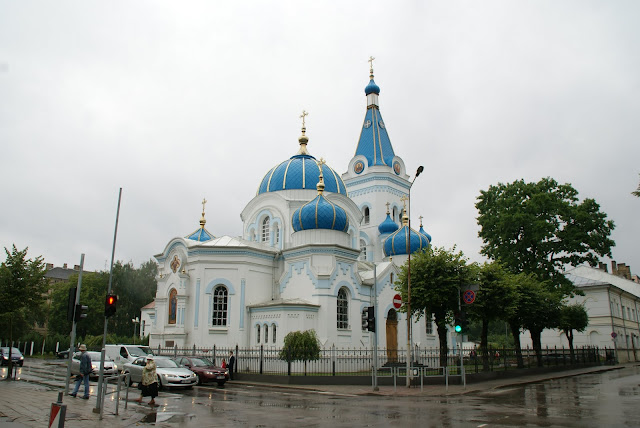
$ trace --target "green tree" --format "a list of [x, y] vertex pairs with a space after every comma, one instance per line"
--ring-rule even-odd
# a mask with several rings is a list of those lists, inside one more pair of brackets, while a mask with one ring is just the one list
[[[470, 265], [461, 250], [455, 253], [455, 247], [451, 250], [430, 247], [429, 249], [413, 254], [411, 265], [411, 312], [419, 318], [433, 314], [438, 333], [440, 346], [440, 365], [444, 367], [447, 363], [448, 344], [447, 339], [447, 328], [453, 317], [453, 312], [457, 311], [460, 288], [474, 282], [475, 265]], [[402, 295], [404, 302], [408, 297], [407, 276], [408, 278], [407, 264], [400, 267], [396, 288]]]
[[572, 304], [570, 305], [562, 305], [560, 308], [557, 327], [565, 333], [569, 343], [571, 364], [575, 363], [575, 358], [573, 342], [573, 331], [583, 332], [588, 327], [589, 317], [584, 306], [580, 304]]
[[[38, 319], [37, 315], [42, 314], [44, 305], [46, 300], [45, 293], [47, 291], [48, 281], [45, 277], [46, 270], [42, 257], [38, 256], [34, 259], [27, 259], [28, 247], [20, 251], [13, 244], [11, 252], [5, 247], [6, 259], [0, 266], [0, 307], [2, 311], [0, 315], [0, 334], [4, 337], [9, 337], [10, 342], [13, 342], [14, 327], [15, 325], [15, 333], [19, 335], [25, 334], [33, 326], [33, 322]], [[9, 360], [8, 378], [11, 372], [11, 360]]]
[[305, 331], [297, 331], [288, 333], [284, 339], [284, 345], [279, 355], [279, 358], [290, 363], [294, 361], [304, 361], [304, 373], [307, 374], [307, 362], [318, 360], [320, 356], [321, 347], [314, 330], [307, 330]]
[[639, 183], [637, 190], [633, 192], [632, 191], [632, 195], [637, 196], [635, 197], [640, 197], [640, 185]]
[[483, 242], [481, 253], [493, 260], [500, 260], [506, 268], [515, 273], [523, 272], [536, 274], [540, 281], [548, 281], [550, 286], [562, 288], [565, 295], [573, 292], [573, 285], [562, 273], [566, 265], [576, 266], [585, 262], [595, 267], [599, 256], [611, 256], [611, 247], [616, 244], [609, 238], [614, 226], [593, 199], [578, 200], [578, 192], [569, 184], [559, 184], [551, 178], [544, 178], [536, 183], [527, 183], [522, 179], [509, 184], [499, 184], [481, 192], [476, 204], [479, 214], [477, 221], [480, 226], [479, 236]]
[[[144, 262], [137, 270], [131, 263], [125, 264], [118, 262], [114, 264], [112, 284], [112, 292], [118, 295], [116, 316], [109, 318], [108, 333], [120, 336], [132, 337], [134, 326], [131, 320], [140, 315], [140, 308], [152, 301], [155, 295], [157, 266], [153, 261]], [[105, 300], [108, 288], [109, 272], [83, 272], [80, 300], [81, 304], [88, 306], [87, 317], [76, 324], [77, 335], [81, 337], [88, 335], [102, 337], [104, 326], [104, 312]], [[71, 329], [71, 323], [66, 318], [66, 308], [69, 288], [77, 286], [78, 274], [73, 274], [66, 283], [60, 284], [53, 294], [49, 322], [49, 331], [53, 333], [68, 333]]]
[[480, 344], [480, 348], [484, 371], [490, 371], [488, 346], [489, 326], [492, 321], [503, 320], [508, 319], [515, 311], [514, 303], [516, 299], [516, 287], [513, 279], [514, 275], [505, 270], [503, 266], [496, 262], [484, 263], [480, 268], [478, 274], [479, 289], [474, 303], [466, 306], [467, 312], [481, 323]]
[[523, 328], [529, 330], [531, 336], [533, 348], [535, 352], [538, 366], [542, 366], [541, 341], [541, 333], [546, 328], [553, 328], [557, 325], [561, 298], [561, 293], [557, 290], [550, 289], [546, 284], [540, 282], [534, 274], [517, 274], [513, 279], [516, 285], [516, 298], [514, 302], [515, 311], [511, 315], [508, 320], [514, 340], [518, 367], [524, 368], [520, 342], [520, 332]]

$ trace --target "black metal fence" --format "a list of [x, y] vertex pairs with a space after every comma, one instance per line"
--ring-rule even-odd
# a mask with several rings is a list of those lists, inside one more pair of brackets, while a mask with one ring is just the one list
[[[154, 354], [175, 357], [183, 355], [200, 356], [213, 360], [217, 365], [221, 365], [223, 359], [229, 360], [230, 351], [234, 352], [236, 359], [234, 371], [238, 373], [277, 375], [336, 376], [345, 375], [357, 375], [370, 376], [374, 360], [373, 350], [364, 348], [341, 348], [333, 347], [321, 350], [317, 358], [306, 361], [295, 360], [295, 356], [298, 352], [269, 347], [243, 348], [219, 347], [215, 346], [211, 348], [194, 347], [184, 348], [173, 347], [169, 348], [154, 347]], [[615, 362], [615, 354], [613, 349], [593, 347], [581, 347], [574, 350], [575, 361], [571, 361], [569, 348], [543, 348], [541, 360], [544, 366], [596, 365]], [[517, 367], [517, 356], [514, 348], [489, 348], [487, 355], [488, 371], [509, 370]], [[415, 346], [412, 350], [412, 367], [440, 368], [440, 348], [423, 348]], [[407, 354], [405, 349], [378, 349], [378, 367], [399, 367], [406, 366]], [[483, 356], [479, 348], [464, 348], [462, 352], [462, 362], [467, 373], [477, 373], [485, 370]], [[447, 366], [453, 374], [461, 366], [460, 349], [448, 349], [446, 353]], [[526, 348], [521, 351], [525, 368], [538, 367], [537, 356], [532, 348]]]

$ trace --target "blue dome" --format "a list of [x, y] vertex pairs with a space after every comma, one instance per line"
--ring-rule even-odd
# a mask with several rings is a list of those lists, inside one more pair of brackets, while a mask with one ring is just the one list
[[390, 217], [389, 213], [387, 213], [387, 217], [386, 218], [378, 227], [380, 234], [387, 234], [392, 233], [398, 230], [398, 226]]
[[374, 81], [372, 77], [369, 83], [365, 88], [365, 94], [368, 95], [372, 93], [379, 95], [380, 91], [380, 88]]
[[[319, 179], [320, 172], [316, 161], [313, 156], [306, 154], [297, 154], [286, 160], [273, 168], [264, 176], [259, 187], [257, 194], [293, 189], [316, 189]], [[338, 174], [326, 164], [322, 164], [322, 169], [325, 185], [325, 191], [347, 195], [346, 187]]]
[[428, 240], [430, 244], [432, 240], [432, 236], [425, 231], [424, 231], [423, 227], [421, 224], [419, 232], [425, 236]]
[[349, 225], [348, 219], [344, 209], [330, 202], [320, 193], [315, 199], [307, 203], [295, 211], [292, 217], [292, 224], [294, 231], [314, 229], [326, 229], [347, 232]]
[[407, 242], [408, 236], [410, 236], [409, 240], [410, 244], [410, 253], [411, 253], [428, 248], [430, 244], [426, 237], [413, 229], [409, 229], [408, 225], [404, 224], [401, 228], [386, 239], [384, 243], [384, 250], [385, 256], [403, 255], [407, 255]]
[[191, 234], [186, 237], [188, 239], [201, 242], [207, 241], [216, 238], [208, 232], [204, 227], [201, 227]]

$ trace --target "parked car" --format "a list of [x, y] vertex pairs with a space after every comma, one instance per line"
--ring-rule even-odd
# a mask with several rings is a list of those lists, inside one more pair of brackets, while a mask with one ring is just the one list
[[550, 353], [542, 356], [542, 363], [552, 365], [556, 364], [561, 365], [559, 364], [564, 364], [569, 362], [569, 355], [565, 355], [560, 353]]
[[221, 388], [229, 378], [229, 371], [225, 368], [215, 366], [212, 362], [205, 358], [190, 356], [181, 356], [173, 359], [180, 367], [184, 367], [194, 372], [198, 377], [198, 384], [200, 385], [204, 383], [216, 382]]
[[[178, 367], [175, 361], [167, 357], [152, 357], [155, 359], [158, 384], [159, 388], [172, 387], [183, 387], [190, 388], [198, 382], [198, 378], [196, 374], [190, 370], [182, 367]], [[132, 363], [124, 363], [123, 374], [130, 373], [130, 384], [142, 382], [142, 371], [146, 364], [147, 356], [136, 358]]]
[[122, 367], [127, 363], [132, 362], [139, 357], [144, 357], [148, 355], [154, 355], [150, 347], [142, 345], [132, 345], [120, 344], [116, 345], [112, 344], [107, 344], [105, 347], [105, 352], [115, 363], [118, 368], [122, 370]]
[[69, 356], [70, 349], [69, 348], [66, 350], [61, 350], [56, 352], [56, 354], [57, 358], [62, 359], [67, 359]]
[[[11, 347], [11, 359], [13, 364], [17, 364], [22, 367], [24, 362], [24, 357], [17, 347]], [[3, 365], [8, 365], [9, 361], [9, 347], [0, 347], [0, 365], [5, 366]]]
[[[99, 377], [101, 354], [100, 352], [96, 352], [88, 351], [87, 353], [91, 359], [92, 367], [92, 372], [89, 377], [94, 379]], [[118, 372], [114, 362], [109, 358], [105, 355], [104, 372], [104, 376], [116, 375]], [[71, 374], [75, 375], [80, 374], [80, 364], [81, 352], [76, 352], [73, 356], [71, 363]]]

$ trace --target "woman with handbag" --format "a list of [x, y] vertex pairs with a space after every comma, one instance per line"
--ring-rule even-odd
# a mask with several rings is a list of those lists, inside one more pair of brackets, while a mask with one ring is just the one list
[[143, 370], [142, 376], [141, 387], [141, 395], [139, 399], [134, 400], [141, 404], [143, 397], [152, 397], [148, 405], [155, 406], [155, 398], [158, 394], [158, 387], [156, 371], [156, 365], [152, 356], [147, 357], [146, 364]]

